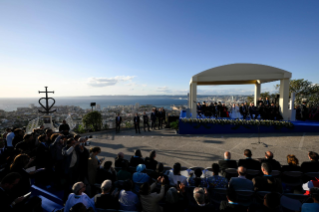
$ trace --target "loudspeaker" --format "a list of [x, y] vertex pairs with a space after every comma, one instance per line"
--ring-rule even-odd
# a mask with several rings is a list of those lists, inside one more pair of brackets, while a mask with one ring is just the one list
[[96, 106], [96, 103], [95, 102], [91, 102], [91, 105], [90, 103], [91, 107]]

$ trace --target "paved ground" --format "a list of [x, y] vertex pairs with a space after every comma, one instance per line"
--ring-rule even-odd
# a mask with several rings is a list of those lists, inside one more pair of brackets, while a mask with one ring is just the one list
[[312, 150], [319, 153], [319, 132], [315, 134], [260, 134], [260, 142], [267, 143], [268, 148], [261, 144], [251, 144], [258, 142], [258, 134], [233, 134], [203, 135], [176, 135], [174, 130], [167, 129], [148, 132], [142, 132], [136, 135], [134, 130], [129, 130], [116, 134], [112, 131], [93, 134], [93, 137], [91, 146], [99, 146], [103, 149], [99, 157], [103, 157], [114, 162], [117, 152], [124, 152], [125, 158], [129, 160], [135, 150], [139, 148], [142, 152], [143, 157], [148, 156], [151, 150], [157, 150], [157, 155], [156, 160], [163, 163], [168, 166], [173, 166], [174, 163], [179, 162], [184, 166], [190, 167], [193, 166], [210, 167], [211, 164], [223, 158], [223, 153], [229, 150], [232, 154], [232, 159], [238, 160], [244, 157], [243, 152], [246, 148], [251, 149], [254, 158], [263, 158], [265, 151], [269, 150], [274, 153], [274, 158], [284, 165], [287, 164], [286, 157], [289, 154], [294, 154], [298, 158], [300, 163], [308, 160], [307, 153]]

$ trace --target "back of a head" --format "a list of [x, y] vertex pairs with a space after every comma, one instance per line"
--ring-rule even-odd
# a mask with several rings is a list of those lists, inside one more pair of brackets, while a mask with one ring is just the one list
[[262, 169], [263, 169], [269, 174], [271, 174], [272, 170], [272, 168], [270, 164], [269, 163], [265, 163], [265, 162], [261, 164]]
[[150, 159], [154, 159], [156, 155], [156, 151], [154, 150], [150, 152], [150, 156], [149, 157]]
[[290, 165], [298, 166], [299, 162], [299, 160], [294, 156], [296, 155], [289, 155], [291, 154], [287, 155], [287, 163]]
[[198, 169], [195, 169], [194, 173], [196, 177], [200, 178], [200, 177], [202, 174], [202, 172], [200, 168], [196, 168]]
[[275, 192], [271, 192], [271, 193], [266, 194], [264, 200], [265, 198], [264, 202], [264, 205], [268, 208], [273, 209], [278, 208], [276, 207], [280, 206], [280, 194]]
[[173, 171], [174, 175], [179, 175], [181, 170], [181, 164], [179, 163], [175, 163], [173, 167]]
[[317, 161], [318, 161], [318, 154], [316, 152], [310, 151], [309, 154], [309, 156], [312, 160]]
[[271, 151], [267, 151], [266, 154], [268, 159], [271, 160], [273, 159], [273, 153]]
[[230, 160], [231, 158], [231, 153], [227, 151], [224, 153], [224, 159], [226, 159]]
[[80, 202], [81, 203], [78, 203], [72, 206], [69, 211], [72, 212], [86, 212], [86, 210], [87, 210], [85, 205], [84, 204]]
[[4, 177], [3, 178], [1, 182], [2, 185], [9, 184], [13, 184], [17, 179], [21, 179], [21, 175], [19, 173], [15, 172], [12, 172], [8, 174]]
[[205, 191], [204, 189], [200, 187], [195, 187], [197, 188], [194, 188], [193, 192], [193, 196], [195, 200], [197, 203], [198, 204], [205, 204]]
[[242, 166], [241, 166], [239, 167], [238, 168], [238, 174], [241, 176], [246, 176], [246, 168]]
[[74, 194], [79, 195], [79, 191], [81, 190], [83, 186], [83, 182], [78, 182], [76, 183], [72, 186], [72, 190]]
[[138, 149], [136, 150], [134, 155], [140, 157], [142, 157], [141, 151]]
[[246, 149], [245, 148], [244, 153], [245, 156], [250, 158], [252, 155], [252, 154], [250, 149]]
[[220, 170], [219, 164], [215, 163], [212, 164], [212, 169], [213, 173], [218, 175], [218, 174]]
[[112, 165], [112, 161], [106, 161], [104, 164], [104, 169], [109, 170], [110, 169]]
[[156, 167], [156, 172], [161, 173], [163, 172], [164, 168], [164, 167], [163, 163], [158, 163]]
[[150, 186], [148, 182], [143, 183], [140, 187], [139, 194], [142, 195], [148, 195], [150, 192]]
[[109, 191], [112, 187], [112, 181], [110, 180], [106, 180], [102, 182], [104, 183], [101, 184], [101, 188], [102, 192], [104, 192]]

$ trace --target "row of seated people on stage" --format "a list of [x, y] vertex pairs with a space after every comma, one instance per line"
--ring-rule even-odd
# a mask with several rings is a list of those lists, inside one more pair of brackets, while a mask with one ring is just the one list
[[295, 106], [296, 114], [296, 119], [299, 120], [304, 120], [302, 121], [308, 120], [312, 120], [319, 121], [319, 106], [315, 106], [307, 105], [306, 101], [305, 103], [304, 101], [301, 105], [297, 105]]
[[281, 117], [280, 109], [278, 104], [270, 103], [272, 104], [263, 103], [261, 99], [258, 102], [257, 108], [252, 101], [248, 106], [247, 102], [234, 104], [229, 109], [225, 104], [220, 102], [216, 103], [208, 103], [204, 102], [201, 104], [197, 102], [197, 113], [199, 117], [213, 118], [222, 118], [229, 117], [235, 119], [239, 119], [241, 118], [246, 119], [250, 116], [250, 119], [257, 119], [258, 117], [265, 120], [282, 120], [282, 115]]
[[[244, 159], [238, 161], [232, 161], [230, 152], [225, 152], [224, 159], [212, 164], [211, 170], [212, 174], [206, 178], [202, 178], [203, 170], [199, 168], [196, 169], [187, 176], [181, 175], [182, 167], [180, 163], [175, 163], [172, 170], [165, 169], [164, 165], [156, 160], [156, 151], [151, 151], [149, 157], [143, 158], [140, 150], [136, 150], [134, 155], [127, 157], [122, 153], [118, 154], [114, 162], [114, 167], [112, 161], [105, 161], [99, 155], [102, 149], [97, 146], [87, 149], [88, 138], [77, 135], [66, 135], [58, 133], [53, 133], [51, 129], [36, 130], [29, 134], [8, 129], [6, 133], [0, 140], [0, 206], [3, 211], [41, 211], [41, 198], [37, 196], [24, 196], [30, 192], [31, 178], [38, 187], [45, 188], [49, 186], [64, 193], [65, 211], [80, 211], [84, 208], [94, 211], [98, 208], [148, 212], [153, 211], [211, 211], [215, 210], [224, 211], [270, 211], [279, 210], [281, 206], [278, 198], [284, 189], [281, 181], [288, 180], [280, 177], [276, 178], [272, 176], [272, 170], [288, 171], [319, 172], [318, 154], [314, 152], [308, 152], [309, 162], [305, 162], [298, 166], [298, 160], [292, 155], [287, 156], [288, 166], [282, 166], [274, 158], [272, 152], [266, 152], [265, 158], [259, 161], [252, 159], [252, 153], [249, 149], [244, 151]], [[267, 201], [254, 205], [241, 205], [237, 200], [236, 190], [244, 189], [254, 191], [267, 191], [272, 192], [264, 196]], [[318, 211], [318, 188], [315, 188], [316, 182], [307, 183], [300, 192], [309, 195], [309, 203], [302, 206], [310, 211]], [[227, 200], [218, 204], [212, 201], [210, 193], [215, 188], [227, 188]], [[262, 174], [251, 179], [246, 175], [249, 169], [259, 170]], [[238, 168], [238, 176], [231, 177], [227, 176], [227, 168]], [[190, 186], [197, 186], [191, 191], [192, 195], [187, 195]], [[100, 189], [96, 188], [95, 184], [100, 184]], [[20, 141], [13, 145], [12, 140]], [[14, 132], [14, 136], [9, 135]]]

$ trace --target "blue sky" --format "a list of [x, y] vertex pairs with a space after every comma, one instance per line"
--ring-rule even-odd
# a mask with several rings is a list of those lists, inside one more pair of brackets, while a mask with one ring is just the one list
[[[319, 84], [319, 0], [302, 1], [298, 0], [269, 0], [265, 1], [247, 0], [157, 0], [121, 0], [69, 1], [1, 0], [0, 5], [0, 71], [1, 75], [0, 90], [0, 97], [39, 97], [37, 91], [46, 86], [55, 91], [57, 96], [70, 96], [123, 94], [134, 95], [159, 94], [187, 94], [190, 77], [209, 68], [232, 63], [256, 63], [277, 67], [292, 72], [293, 79], [304, 78]], [[241, 86], [207, 86], [198, 88], [199, 94], [252, 94], [254, 89], [253, 85]], [[274, 83], [262, 85], [262, 91], [274, 91]]]

